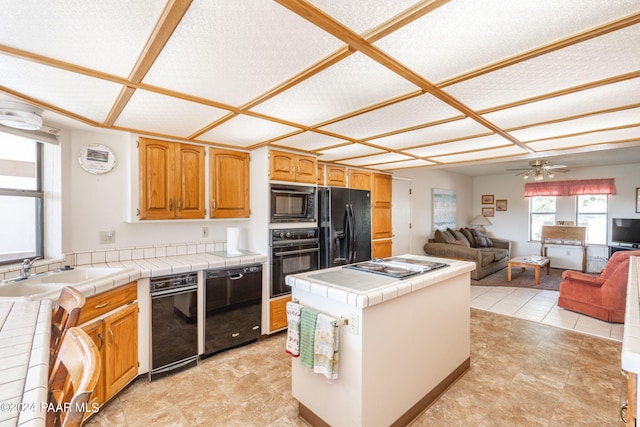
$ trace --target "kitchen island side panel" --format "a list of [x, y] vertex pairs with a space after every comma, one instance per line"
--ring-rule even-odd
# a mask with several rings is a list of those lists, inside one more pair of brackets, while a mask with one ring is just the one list
[[298, 359], [292, 359], [292, 395], [302, 404], [331, 426], [388, 426], [397, 420], [470, 357], [469, 273], [465, 272], [388, 301], [364, 308], [339, 303], [294, 287], [293, 295], [301, 304], [337, 317], [344, 316], [358, 319], [358, 323], [340, 327], [340, 368], [338, 380], [328, 381], [321, 375], [301, 366]]

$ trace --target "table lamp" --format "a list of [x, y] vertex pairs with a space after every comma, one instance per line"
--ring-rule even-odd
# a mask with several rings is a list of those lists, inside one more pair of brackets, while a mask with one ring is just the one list
[[485, 217], [481, 215], [476, 215], [469, 223], [469, 225], [473, 226], [484, 233], [486, 233], [486, 231], [484, 227], [486, 225], [492, 225], [492, 223]]

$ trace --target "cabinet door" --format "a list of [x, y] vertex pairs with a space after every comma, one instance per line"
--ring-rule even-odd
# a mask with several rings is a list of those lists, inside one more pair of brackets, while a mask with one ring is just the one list
[[270, 179], [272, 180], [295, 181], [295, 161], [296, 155], [292, 153], [276, 151], [277, 150], [270, 150]]
[[[103, 322], [102, 320], [98, 320], [87, 325], [82, 328], [92, 339], [98, 348], [100, 356], [100, 373], [98, 381], [89, 401], [89, 408], [94, 408], [94, 404], [101, 405], [105, 402], [105, 383], [104, 378], [105, 342]], [[87, 416], [91, 414], [90, 411]]]
[[230, 150], [210, 149], [210, 181], [211, 203], [211, 218], [249, 218], [250, 212], [249, 153], [239, 152]]
[[317, 176], [317, 165], [316, 158], [311, 156], [297, 156], [296, 163], [296, 181], [299, 182], [312, 184], [316, 184]]
[[372, 204], [372, 239], [388, 238], [392, 238], [392, 175], [380, 174], [375, 173], [373, 177]]
[[392, 256], [392, 240], [387, 239], [385, 240], [377, 240], [372, 242], [372, 258], [386, 258]]
[[104, 319], [105, 341], [106, 348], [104, 361], [105, 369], [105, 395], [106, 399], [110, 398], [138, 375], [138, 304], [134, 303], [109, 316]]
[[348, 184], [351, 189], [371, 190], [371, 173], [369, 172], [357, 170], [349, 170], [349, 180]]
[[325, 175], [324, 177], [325, 165], [318, 162], [317, 167], [317, 180], [316, 182], [318, 186], [325, 186]]
[[140, 138], [139, 157], [140, 219], [166, 219], [174, 217], [174, 203], [172, 193], [174, 185], [173, 165], [174, 159], [174, 144], [170, 142]]
[[332, 165], [327, 165], [327, 186], [346, 187], [347, 181], [346, 168]]
[[286, 302], [291, 301], [291, 297], [281, 298], [283, 299], [274, 300], [270, 301], [270, 332], [287, 327]]
[[180, 219], [199, 218], [204, 218], [205, 214], [204, 183], [204, 171], [205, 165], [204, 161], [205, 153], [205, 148], [201, 146], [185, 144], [176, 144], [176, 157], [177, 161], [176, 168], [176, 180], [175, 191], [177, 202], [177, 206], [175, 206], [175, 217]]

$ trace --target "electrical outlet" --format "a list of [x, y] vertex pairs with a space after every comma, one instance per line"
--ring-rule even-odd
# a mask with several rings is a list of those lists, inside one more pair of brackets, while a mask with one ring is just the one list
[[116, 242], [115, 237], [115, 231], [106, 231], [104, 232], [100, 232], [100, 244], [113, 244]]
[[358, 314], [351, 314], [349, 315], [348, 324], [348, 329], [350, 333], [355, 335], [359, 335], [359, 318]]
[[202, 236], [203, 238], [207, 238], [208, 236], [208, 227], [204, 226], [202, 228]]

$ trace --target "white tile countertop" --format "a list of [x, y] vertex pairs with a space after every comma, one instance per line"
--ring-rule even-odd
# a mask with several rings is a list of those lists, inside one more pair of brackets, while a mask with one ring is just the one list
[[457, 276], [475, 269], [475, 264], [471, 262], [440, 258], [410, 255], [401, 255], [400, 258], [409, 258], [446, 263], [448, 266], [403, 279], [393, 278], [372, 273], [347, 269], [339, 267], [287, 276], [286, 284], [296, 289], [300, 289], [338, 302], [362, 308], [376, 305], [440, 282], [449, 278]]
[[0, 301], [0, 425], [33, 426], [44, 426], [46, 409], [48, 376], [49, 362], [49, 345], [51, 326], [51, 316], [52, 304], [50, 300], [40, 301]]

